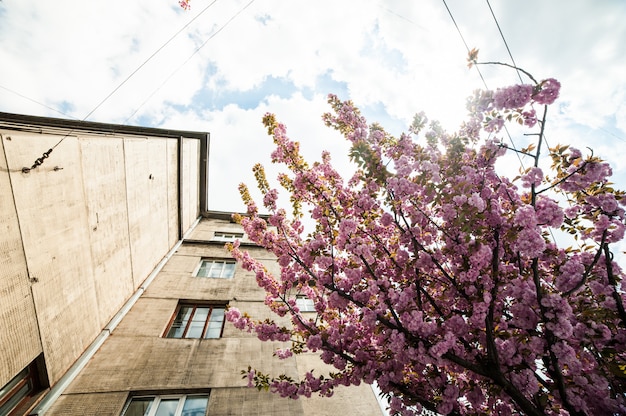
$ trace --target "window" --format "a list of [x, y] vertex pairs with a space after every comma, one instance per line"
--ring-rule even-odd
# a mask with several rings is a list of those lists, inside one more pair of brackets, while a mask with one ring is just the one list
[[205, 416], [208, 403], [208, 394], [194, 394], [192, 395], [170, 395], [142, 396], [132, 397], [126, 406], [122, 416]]
[[296, 298], [296, 306], [299, 308], [300, 312], [314, 312], [316, 311], [314, 301], [305, 296], [299, 294]]
[[234, 241], [239, 238], [243, 238], [243, 233], [233, 232], [221, 232], [218, 231], [214, 232], [214, 240], [223, 241]]
[[177, 309], [176, 314], [165, 337], [173, 338], [213, 339], [221, 337], [224, 323], [225, 305], [218, 306], [189, 304], [180, 304]]
[[0, 388], [0, 415], [22, 414], [29, 406], [33, 404], [34, 399], [43, 388], [43, 383], [40, 379], [39, 374], [39, 366], [43, 366], [43, 358], [40, 356], [27, 367], [20, 372], [4, 386]]
[[235, 266], [235, 260], [202, 260], [198, 269], [195, 275], [197, 277], [222, 278], [231, 278], [234, 276]]

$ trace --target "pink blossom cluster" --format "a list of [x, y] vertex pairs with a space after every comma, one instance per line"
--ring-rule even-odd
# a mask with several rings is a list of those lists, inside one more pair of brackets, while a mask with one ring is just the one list
[[469, 98], [466, 104], [471, 116], [469, 120], [462, 125], [461, 132], [471, 139], [476, 139], [481, 129], [487, 132], [496, 133], [502, 129], [507, 119], [516, 119], [525, 126], [531, 128], [537, 124], [538, 120], [534, 104], [545, 105], [551, 104], [558, 98], [561, 86], [559, 82], [553, 78], [549, 78], [540, 82], [536, 85], [526, 84], [514, 85], [497, 89], [496, 91], [476, 91], [473, 96]]
[[530, 102], [533, 91], [533, 86], [528, 84], [521, 84], [499, 89], [494, 94], [493, 99], [495, 108], [499, 110], [506, 109], [512, 109], [521, 108]]
[[569, 154], [563, 154], [558, 168], [557, 177], [562, 177], [568, 180], [558, 180], [558, 187], [571, 195], [570, 204], [564, 211], [564, 215], [571, 220], [576, 219], [578, 224], [585, 223], [587, 227], [580, 225], [582, 234], [598, 243], [613, 243], [623, 240], [626, 229], [626, 212], [624, 208], [623, 196], [613, 190], [610, 181], [612, 170], [610, 166], [596, 157], [590, 157], [583, 161], [581, 152], [577, 149], [571, 148]]
[[542, 183], [543, 179], [543, 173], [541, 168], [537, 167], [531, 167], [525, 175], [522, 176], [522, 183], [524, 187], [529, 188], [532, 186], [538, 186]]
[[[578, 150], [553, 151], [554, 167], [541, 170], [536, 163], [522, 178], [522, 190], [495, 168], [505, 149], [496, 141], [479, 141], [495, 116], [505, 124], [501, 111], [516, 112], [529, 129], [538, 119], [532, 104], [550, 104], [558, 97], [560, 83], [550, 78], [534, 86], [524, 85], [477, 93], [468, 102], [472, 113], [459, 132], [451, 135], [421, 115], [416, 118], [410, 134], [393, 138], [376, 125], [369, 126], [352, 103], [329, 97], [333, 113], [323, 116], [326, 124], [342, 133], [352, 145], [351, 155], [359, 168], [353, 177], [345, 181], [334, 168], [327, 153], [317, 163], [307, 164], [299, 153], [299, 145], [287, 136], [286, 128], [270, 115], [263, 119], [276, 144], [272, 161], [285, 165], [289, 173], [278, 177], [293, 203], [293, 216], [278, 206], [278, 192], [260, 180], [267, 217], [261, 216], [245, 187], [241, 187], [249, 215], [239, 219], [250, 239], [275, 254], [281, 269], [276, 275], [234, 243], [232, 255], [256, 276], [257, 283], [266, 291], [266, 305], [279, 316], [291, 319], [288, 326], [269, 320], [256, 321], [232, 307], [226, 317], [239, 329], [255, 333], [263, 341], [293, 342], [291, 348], [276, 350], [282, 360], [304, 351], [317, 353], [323, 362], [334, 367], [332, 375], [309, 372], [297, 381], [284, 376], [265, 377], [251, 369], [247, 374], [251, 384], [267, 387], [285, 397], [331, 396], [336, 386], [376, 382], [389, 399], [392, 414], [417, 415], [424, 409], [442, 414], [484, 414], [575, 415], [626, 414], [624, 374], [615, 369], [626, 364], [626, 317], [623, 286], [624, 273], [611, 256], [612, 244], [624, 238], [624, 195], [608, 186], [610, 167], [594, 156], [584, 158]], [[586, 243], [582, 248], [559, 247], [549, 236], [553, 228], [562, 228]], [[297, 293], [315, 302], [315, 314], [301, 312], [294, 301]], [[301, 221], [304, 214], [315, 222], [315, 228], [306, 234]]]
[[558, 98], [561, 85], [557, 80], [553, 78], [548, 79], [544, 80], [539, 84], [539, 90], [533, 96], [534, 101], [540, 104], [548, 105], [553, 103]]

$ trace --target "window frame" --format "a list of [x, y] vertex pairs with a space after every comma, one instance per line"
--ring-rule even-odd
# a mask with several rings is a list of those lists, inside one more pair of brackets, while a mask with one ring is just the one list
[[207, 415], [209, 405], [210, 391], [209, 392], [187, 393], [179, 393], [181, 394], [174, 393], [152, 394], [131, 394], [128, 398], [121, 412], [121, 416], [126, 416], [128, 410], [132, 404], [133, 400], [142, 399], [152, 399], [145, 415], [148, 416], [155, 416], [160, 403], [164, 400], [173, 399], [175, 398], [179, 400], [173, 416], [182, 416], [185, 403], [189, 397], [199, 396], [202, 397], [206, 397], [206, 406], [204, 410], [204, 415]]
[[[234, 278], [236, 269], [236, 262], [234, 259], [220, 258], [202, 258], [200, 261], [193, 274], [193, 277], [213, 279], [230, 279]], [[222, 265], [220, 271], [219, 276], [211, 276], [211, 271], [214, 265], [219, 263], [223, 264]], [[204, 267], [205, 263], [210, 263], [211, 267], [208, 268]], [[203, 270], [206, 270], [206, 275], [202, 275], [199, 273]], [[225, 275], [225, 271], [230, 271], [229, 275]], [[228, 265], [232, 265], [232, 267], [224, 267]]]
[[[5, 385], [0, 387], [0, 410], [5, 411], [7, 415], [14, 415], [23, 414], [26, 409], [33, 405], [42, 392], [47, 386], [47, 377], [45, 377], [45, 364], [41, 355], [21, 370]], [[27, 391], [22, 391], [25, 386], [27, 386]], [[1, 407], [8, 406], [5, 408]]]
[[239, 239], [243, 238], [244, 234], [242, 232], [228, 231], [214, 231], [213, 240], [218, 241], [229, 242], [233, 242], [237, 239]]
[[296, 305], [298, 308], [300, 312], [316, 312], [315, 303], [313, 300], [304, 295], [297, 295], [295, 301], [296, 299]]
[[[227, 303], [211, 303], [187, 301], [181, 301], [177, 306], [162, 337], [164, 338], [177, 339], [197, 339], [201, 340], [214, 339], [222, 339], [226, 318], [225, 320], [225, 315], [227, 307]], [[198, 322], [193, 320], [198, 309], [199, 308], [209, 308], [206, 318], [202, 327], [202, 331], [199, 337], [188, 337], [189, 330], [194, 322]], [[220, 326], [219, 336], [206, 337], [209, 333], [211, 323], [220, 322], [211, 320], [214, 310], [222, 310], [221, 319], [221, 328]], [[179, 336], [173, 336], [177, 334], [169, 334], [176, 328], [174, 325], [183, 307], [191, 307], [192, 309], [188, 317], [182, 319], [180, 328], [184, 326], [183, 333]]]

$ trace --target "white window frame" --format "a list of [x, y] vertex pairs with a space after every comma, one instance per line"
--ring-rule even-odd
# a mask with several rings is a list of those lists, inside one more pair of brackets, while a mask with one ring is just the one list
[[243, 233], [239, 232], [223, 231], [215, 231], [214, 234], [214, 240], [218, 241], [231, 242], [232, 242], [239, 238], [243, 238]]
[[300, 312], [316, 312], [315, 305], [314, 301], [311, 299], [303, 295], [300, 295], [296, 296], [296, 305], [298, 308]]
[[[194, 273], [194, 277], [207, 278], [226, 279], [230, 279], [234, 277], [236, 265], [236, 261], [231, 259], [201, 259], [201, 260]], [[211, 275], [212, 268], [218, 264], [222, 265], [220, 270], [219, 275]], [[206, 275], [202, 275], [199, 273], [203, 270], [206, 270]], [[207, 268], [204, 264], [210, 264], [211, 266]], [[233, 265], [230, 267], [224, 267], [228, 265]], [[230, 273], [226, 273], [226, 271], [230, 271]]]
[[147, 399], [152, 398], [153, 400], [148, 412], [145, 416], [155, 416], [157, 410], [161, 401], [169, 399], [179, 399], [177, 407], [173, 416], [182, 416], [182, 412], [185, 403], [188, 397], [202, 396], [207, 398], [207, 406], [205, 409], [205, 415], [207, 414], [209, 393], [195, 393], [193, 394], [174, 394], [152, 395], [138, 395], [130, 397], [122, 412], [122, 416], [125, 415], [134, 399]]

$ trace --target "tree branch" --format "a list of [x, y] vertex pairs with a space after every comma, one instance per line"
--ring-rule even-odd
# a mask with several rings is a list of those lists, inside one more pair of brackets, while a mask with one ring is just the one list
[[538, 83], [534, 77], [528, 72], [523, 69], [513, 65], [501, 62], [474, 62], [475, 65], [498, 65], [508, 67], [519, 71], [523, 73], [536, 84], [538, 84]]
[[618, 291], [617, 286], [617, 281], [613, 272], [612, 258], [612, 254], [609, 249], [608, 243], [604, 243], [603, 245], [605, 257], [605, 262], [608, 280], [613, 289], [612, 295], [615, 301], [616, 301], [616, 305], [621, 322], [622, 326], [626, 328], [626, 312], [622, 300], [621, 296]]
[[600, 258], [604, 247], [607, 234], [607, 230], [604, 230], [601, 239], [600, 245], [592, 261], [586, 268], [580, 281], [576, 286], [562, 294], [564, 296], [569, 296], [577, 290], [584, 285], [593, 268], [596, 264]]

